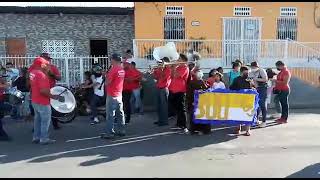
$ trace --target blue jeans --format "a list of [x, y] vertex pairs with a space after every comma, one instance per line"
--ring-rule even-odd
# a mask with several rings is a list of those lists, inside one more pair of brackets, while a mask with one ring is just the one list
[[257, 91], [259, 94], [259, 107], [257, 112], [257, 116], [259, 116], [260, 112], [262, 112], [262, 122], [266, 122], [267, 110], [266, 106], [267, 92], [267, 87], [259, 87], [258, 86]]
[[106, 102], [106, 126], [107, 124], [106, 131], [106, 135], [112, 136], [111, 135], [115, 134], [113, 133], [120, 134], [118, 133], [125, 134], [125, 118], [123, 108], [122, 96], [116, 97], [114, 97], [107, 95]]
[[157, 106], [158, 120], [158, 124], [160, 125], [164, 125], [168, 124], [168, 100], [169, 92], [168, 88], [164, 88], [162, 89], [157, 89]]
[[94, 94], [94, 95], [91, 96], [90, 105], [90, 106], [92, 113], [92, 118], [93, 118], [97, 117], [98, 113], [97, 111], [97, 107], [101, 106], [103, 105], [105, 101], [104, 97], [101, 97]]
[[[2, 102], [0, 102], [0, 137], [8, 137], [7, 133], [5, 132], [3, 128], [2, 121], [3, 115], [4, 117], [4, 112], [10, 112], [12, 108], [12, 106], [10, 104]], [[1, 114], [2, 112], [3, 114]]]
[[139, 113], [143, 113], [143, 106], [141, 98], [141, 88], [139, 88], [134, 90], [133, 90], [132, 94], [133, 92], [133, 94], [131, 98], [131, 102], [132, 112], [135, 113], [137, 109]]
[[35, 116], [34, 121], [34, 127], [33, 140], [40, 140], [40, 142], [45, 142], [49, 140], [49, 129], [51, 121], [51, 107], [52, 106], [48, 105], [47, 106], [34, 103], [32, 103], [34, 111]]
[[289, 110], [289, 106], [288, 97], [290, 93], [290, 91], [280, 91], [280, 93], [276, 95], [278, 100], [279, 100], [281, 107], [281, 118], [287, 120], [288, 118]]

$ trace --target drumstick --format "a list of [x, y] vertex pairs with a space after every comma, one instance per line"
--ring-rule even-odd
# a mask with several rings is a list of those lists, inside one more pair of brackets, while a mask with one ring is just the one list
[[59, 96], [64, 93], [68, 91], [66, 88], [64, 91], [57, 95]]

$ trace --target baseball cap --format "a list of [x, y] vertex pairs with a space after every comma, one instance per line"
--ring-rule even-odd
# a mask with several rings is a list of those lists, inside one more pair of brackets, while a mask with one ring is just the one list
[[43, 57], [43, 58], [51, 60], [52, 59], [49, 54], [50, 53], [43, 53], [39, 56], [42, 57]]
[[49, 65], [50, 64], [49, 61], [48, 61], [42, 57], [39, 57], [35, 58], [35, 59], [32, 65], [34, 67], [41, 67], [42, 63], [43, 64]]
[[258, 63], [255, 61], [253, 62], [251, 62], [250, 66], [253, 67], [258, 67]]
[[121, 57], [116, 53], [115, 53], [111, 55], [111, 59], [115, 60], [116, 61], [121, 61]]

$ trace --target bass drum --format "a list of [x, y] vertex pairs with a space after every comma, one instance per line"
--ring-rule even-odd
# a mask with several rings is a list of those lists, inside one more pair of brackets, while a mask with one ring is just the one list
[[69, 123], [75, 119], [76, 115], [76, 102], [75, 98], [73, 94], [68, 88], [61, 86], [56, 86], [50, 89], [51, 94], [56, 95], [60, 95], [64, 97], [65, 98], [65, 102], [59, 102], [58, 100], [50, 99], [50, 101], [52, 112], [52, 118], [56, 118], [59, 122], [64, 123]]

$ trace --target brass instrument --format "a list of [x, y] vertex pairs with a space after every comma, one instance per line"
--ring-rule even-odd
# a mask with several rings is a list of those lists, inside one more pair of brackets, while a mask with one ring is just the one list
[[149, 69], [143, 73], [147, 73], [152, 74], [154, 70], [154, 69], [159, 68], [163, 68], [167, 66], [170, 66], [182, 64], [188, 64], [191, 62], [181, 62], [176, 61], [172, 62], [167, 62], [161, 63], [154, 65], [149, 65]]

